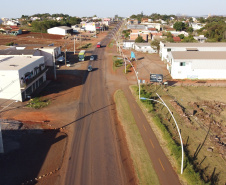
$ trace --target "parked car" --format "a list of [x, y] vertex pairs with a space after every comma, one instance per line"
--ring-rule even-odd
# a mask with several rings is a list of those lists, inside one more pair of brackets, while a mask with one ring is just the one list
[[66, 59], [62, 56], [61, 56], [56, 60], [59, 62], [64, 62], [65, 60]]
[[93, 55], [91, 55], [90, 58], [90, 60], [94, 61], [93, 60], [95, 59]]
[[92, 70], [92, 66], [90, 64], [88, 67], [88, 71], [91, 72]]

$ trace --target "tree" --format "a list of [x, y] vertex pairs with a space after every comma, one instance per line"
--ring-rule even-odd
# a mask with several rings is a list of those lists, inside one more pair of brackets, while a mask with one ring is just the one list
[[176, 31], [181, 31], [186, 29], [186, 27], [185, 23], [181, 22], [176, 22], [173, 26], [174, 29], [176, 29]]
[[181, 42], [197, 42], [193, 37], [192, 35], [187, 36], [189, 37], [184, 37], [183, 41]]
[[138, 35], [138, 36], [135, 40], [136, 43], [141, 43], [145, 42], [143, 38], [141, 37], [143, 36]]
[[159, 53], [160, 47], [160, 41], [155, 39], [155, 41], [154, 39], [151, 43], [151, 47], [156, 50], [157, 50], [158, 54]]
[[126, 40], [129, 36], [131, 32], [131, 30], [129, 29], [127, 30], [123, 30], [122, 33], [124, 36]]
[[68, 21], [69, 24], [72, 25], [80, 24], [81, 20], [80, 18], [74, 17], [70, 17]]
[[195, 30], [191, 27], [189, 27], [186, 29], [186, 31], [191, 33]]
[[184, 39], [185, 35], [184, 37], [184, 34], [181, 34], [177, 36], [181, 38], [179, 39]]
[[197, 19], [200, 23], [205, 23], [207, 21], [202, 17], [201, 17]]

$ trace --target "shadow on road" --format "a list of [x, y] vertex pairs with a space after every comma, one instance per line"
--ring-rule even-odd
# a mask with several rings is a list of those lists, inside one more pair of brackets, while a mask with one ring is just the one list
[[90, 113], [85, 115], [86, 116], [83, 116], [79, 118], [74, 121], [67, 124], [62, 127], [63, 128], [64, 128], [74, 123], [76, 123], [76, 122], [81, 120], [90, 115], [100, 111], [110, 106], [114, 105], [113, 102], [112, 104], [105, 106]]

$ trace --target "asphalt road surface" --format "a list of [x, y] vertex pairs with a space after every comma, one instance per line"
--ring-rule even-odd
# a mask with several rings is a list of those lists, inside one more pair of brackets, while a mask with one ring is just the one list
[[[96, 48], [92, 54], [98, 56], [98, 59], [90, 62], [93, 68], [92, 72], [87, 73], [87, 77], [81, 95], [78, 114], [75, 124], [74, 136], [71, 151], [66, 178], [65, 185], [116, 185], [127, 184], [127, 181], [120, 156], [120, 153], [113, 127], [113, 120], [110, 109], [112, 108], [106, 92], [105, 79], [106, 67], [104, 57], [104, 51], [105, 47], [100, 48]], [[131, 93], [127, 87], [124, 91], [127, 95], [128, 100], [133, 114], [147, 149], [160, 183], [166, 185], [179, 185], [180, 183], [178, 177], [164, 153], [148, 122], [134, 99]], [[108, 44], [110, 37], [108, 36], [101, 42], [104, 47]]]
[[98, 56], [98, 59], [90, 62], [93, 68], [92, 72], [87, 73], [87, 77], [80, 98], [79, 109], [74, 132], [73, 141], [66, 177], [65, 184], [68, 185], [117, 185], [126, 184], [126, 179], [121, 160], [119, 148], [117, 144], [115, 132], [113, 126], [113, 121], [110, 110], [112, 108], [106, 92], [104, 73], [106, 72], [105, 67], [104, 54], [104, 50], [109, 41], [109, 37], [107, 37], [101, 42], [103, 46], [102, 48], [96, 48], [92, 54]]

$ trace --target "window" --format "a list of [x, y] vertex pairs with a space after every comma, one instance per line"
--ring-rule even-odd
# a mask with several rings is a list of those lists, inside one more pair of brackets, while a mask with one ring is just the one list
[[186, 63], [184, 62], [180, 62], [180, 66], [185, 66]]
[[170, 52], [171, 50], [171, 48], [167, 48], [167, 52]]

